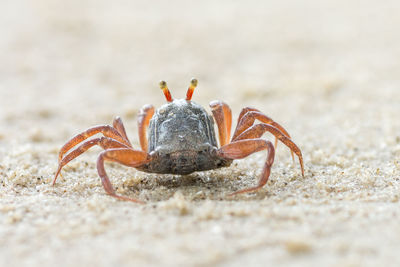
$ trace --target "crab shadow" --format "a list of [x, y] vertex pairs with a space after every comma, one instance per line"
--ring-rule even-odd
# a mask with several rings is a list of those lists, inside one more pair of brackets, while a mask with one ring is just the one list
[[197, 201], [209, 199], [210, 200], [259, 200], [268, 197], [271, 193], [267, 190], [258, 190], [260, 191], [234, 196], [228, 196], [233, 192], [249, 186], [248, 182], [256, 183], [256, 177], [245, 177], [228, 170], [217, 170], [197, 172], [187, 175], [154, 174], [140, 173], [140, 178], [136, 177], [135, 182], [128, 180], [123, 185], [127, 190], [127, 194], [134, 192], [144, 197], [149, 201], [160, 201], [167, 200], [172, 197], [175, 193], [180, 192], [186, 199]]

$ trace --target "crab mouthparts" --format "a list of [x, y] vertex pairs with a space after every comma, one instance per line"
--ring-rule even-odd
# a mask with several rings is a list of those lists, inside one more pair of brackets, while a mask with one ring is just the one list
[[192, 161], [191, 159], [195, 158], [197, 155], [198, 154], [194, 151], [176, 151], [178, 152], [173, 152], [167, 155], [171, 158], [171, 160], [182, 166], [188, 166], [192, 165]]

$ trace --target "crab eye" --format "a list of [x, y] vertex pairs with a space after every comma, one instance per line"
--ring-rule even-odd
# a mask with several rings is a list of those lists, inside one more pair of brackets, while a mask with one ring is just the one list
[[190, 84], [187, 92], [186, 99], [187, 100], [191, 100], [194, 90], [197, 86], [198, 83], [197, 79], [193, 78], [192, 78], [190, 82]]
[[165, 96], [167, 101], [170, 102], [174, 101], [173, 100], [170, 92], [167, 85], [166, 81], [161, 80], [159, 83], [159, 85]]

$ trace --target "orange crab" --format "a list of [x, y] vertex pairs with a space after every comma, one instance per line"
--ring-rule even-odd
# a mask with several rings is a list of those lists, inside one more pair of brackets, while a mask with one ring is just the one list
[[[275, 149], [278, 140], [290, 148], [294, 160], [294, 152], [298, 157], [303, 177], [304, 173], [303, 159], [301, 151], [291, 138], [287, 131], [279, 124], [258, 110], [250, 107], [243, 108], [239, 116], [237, 126], [231, 138], [231, 130], [232, 119], [231, 110], [228, 105], [221, 101], [212, 101], [210, 105], [213, 117], [208, 114], [205, 109], [191, 100], [194, 90], [197, 86], [197, 79], [192, 79], [185, 99], [174, 100], [164, 80], [159, 83], [168, 103], [155, 111], [153, 105], [145, 105], [141, 110], [138, 117], [138, 128], [141, 150], [134, 149], [127, 136], [121, 119], [117, 116], [113, 121], [113, 126], [107, 125], [94, 126], [70, 139], [61, 149], [59, 153], [59, 165], [53, 181], [53, 186], [61, 170], [66, 164], [96, 144], [104, 149], [100, 154], [97, 161], [97, 169], [106, 193], [118, 199], [144, 203], [140, 200], [116, 194], [104, 168], [104, 161], [112, 161], [147, 172], [169, 174], [188, 174], [193, 172], [228, 167], [234, 159], [241, 159], [253, 153], [266, 149], [269, 153], [257, 186], [240, 190], [233, 193], [231, 195], [254, 191], [259, 189], [267, 183], [272, 165], [274, 161]], [[265, 132], [269, 132], [275, 136], [275, 147], [271, 142], [261, 138]], [[219, 148], [215, 136], [213, 116], [217, 124], [219, 136]], [[90, 137], [101, 132], [102, 137], [86, 140]], [[76, 149], [65, 155], [70, 149], [79, 144]], [[261, 122], [255, 124], [256, 119]]]

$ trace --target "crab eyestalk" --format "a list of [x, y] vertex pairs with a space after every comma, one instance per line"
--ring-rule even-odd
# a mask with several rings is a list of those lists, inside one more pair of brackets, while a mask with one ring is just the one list
[[191, 100], [194, 90], [197, 86], [198, 82], [197, 79], [193, 78], [192, 78], [190, 82], [190, 83], [186, 96], [186, 100]]
[[174, 101], [173, 100], [171, 94], [169, 90], [166, 82], [162, 80], [162, 81], [159, 82], [159, 85], [161, 89], [162, 89], [167, 101], [170, 102]]

